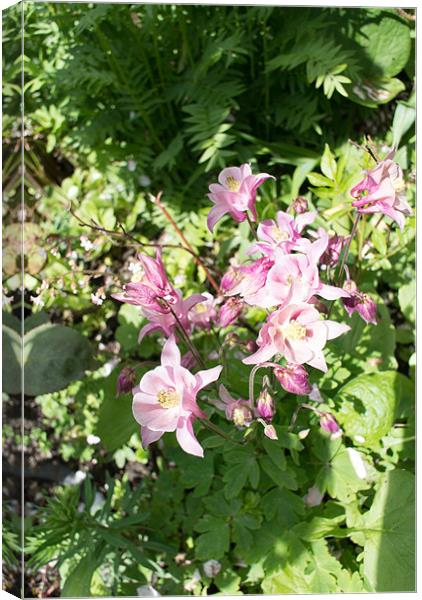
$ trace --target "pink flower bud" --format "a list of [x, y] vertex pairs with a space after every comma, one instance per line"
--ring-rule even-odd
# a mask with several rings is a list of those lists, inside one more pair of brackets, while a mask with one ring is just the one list
[[124, 367], [120, 373], [117, 380], [116, 391], [117, 396], [127, 393], [131, 391], [135, 384], [136, 377], [136, 373], [134, 369], [130, 367]]
[[341, 430], [334, 416], [330, 413], [325, 412], [320, 414], [320, 425], [323, 430], [327, 432], [332, 434], [336, 434], [336, 438], [341, 431]]
[[243, 305], [243, 301], [239, 298], [231, 297], [222, 305], [220, 310], [219, 317], [219, 327], [226, 327], [236, 321], [242, 311]]
[[302, 365], [287, 363], [285, 367], [278, 367], [274, 369], [274, 373], [277, 379], [283, 388], [284, 389], [289, 392], [298, 395], [307, 395], [313, 390], [308, 380], [308, 374], [306, 370]]
[[293, 210], [296, 214], [301, 214], [305, 213], [308, 209], [308, 203], [307, 199], [301, 196], [298, 196], [293, 202], [291, 206]]
[[270, 439], [273, 440], [278, 440], [277, 432], [272, 424], [266, 424], [264, 428], [264, 435]]
[[250, 340], [245, 344], [245, 348], [248, 353], [252, 353], [256, 351], [259, 348], [254, 340]]
[[263, 389], [258, 397], [257, 402], [257, 413], [266, 421], [271, 421], [275, 413], [275, 409], [274, 402], [272, 397], [269, 393], [267, 389]]
[[334, 268], [337, 265], [343, 248], [349, 240], [349, 236], [342, 236], [334, 235], [329, 238], [327, 247], [325, 251], [322, 255], [320, 259], [320, 264], [324, 264]]

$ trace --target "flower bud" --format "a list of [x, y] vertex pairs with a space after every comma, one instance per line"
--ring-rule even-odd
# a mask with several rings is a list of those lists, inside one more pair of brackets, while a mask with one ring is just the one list
[[341, 430], [336, 420], [332, 414], [327, 412], [325, 412], [320, 414], [320, 425], [322, 429], [328, 433], [332, 434], [332, 437], [340, 437], [341, 433]]
[[313, 390], [308, 380], [308, 374], [305, 368], [301, 365], [291, 363], [287, 363], [285, 367], [278, 367], [274, 369], [274, 373], [281, 386], [288, 392], [298, 395], [307, 395]]
[[117, 380], [116, 391], [117, 396], [127, 393], [131, 391], [135, 384], [136, 377], [136, 373], [134, 369], [130, 367], [124, 367], [120, 373]]
[[307, 494], [303, 497], [304, 502], [306, 506], [311, 507], [317, 506], [321, 504], [324, 494], [322, 493], [321, 492], [317, 486], [313, 486], [308, 489], [308, 490]]
[[270, 439], [273, 440], [278, 440], [278, 436], [276, 431], [273, 425], [271, 424], [266, 424], [264, 427], [264, 435]]
[[245, 350], [249, 353], [253, 353], [257, 351], [258, 347], [258, 346], [254, 340], [250, 340], [245, 343]]
[[343, 248], [349, 240], [349, 236], [342, 236], [334, 235], [329, 238], [327, 247], [325, 251], [320, 258], [320, 264], [329, 266], [334, 267], [337, 265]]
[[344, 306], [350, 317], [356, 310], [366, 323], [377, 324], [377, 307], [375, 301], [367, 294], [360, 291], [352, 280], [348, 280], [344, 283], [343, 288], [350, 293], [350, 297], [342, 299]]
[[221, 307], [219, 315], [219, 327], [226, 327], [236, 321], [242, 311], [243, 306], [243, 302], [240, 298], [232, 297], [227, 299], [225, 303]]
[[293, 211], [297, 214], [301, 214], [307, 212], [308, 208], [308, 203], [307, 199], [301, 196], [298, 196], [293, 202], [291, 206], [292, 206]]
[[206, 576], [210, 578], [215, 577], [221, 570], [221, 563], [215, 559], [211, 559], [203, 563], [203, 569]]
[[274, 401], [272, 397], [269, 393], [267, 389], [263, 389], [258, 397], [257, 402], [257, 411], [260, 417], [261, 417], [266, 421], [271, 421], [275, 413]]

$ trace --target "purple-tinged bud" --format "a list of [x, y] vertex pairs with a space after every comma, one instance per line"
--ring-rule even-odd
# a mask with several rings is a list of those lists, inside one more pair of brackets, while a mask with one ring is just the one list
[[254, 340], [250, 340], [245, 344], [245, 348], [248, 353], [253, 353], [257, 351], [258, 347], [258, 346]]
[[275, 413], [275, 408], [273, 399], [267, 389], [263, 389], [259, 395], [257, 401], [257, 407], [256, 407], [258, 415], [266, 421], [271, 421]]
[[296, 214], [302, 214], [308, 211], [308, 203], [307, 199], [301, 196], [298, 196], [293, 202], [291, 206], [293, 210]]
[[236, 297], [232, 297], [227, 299], [225, 303], [221, 306], [219, 316], [219, 327], [226, 327], [234, 323], [237, 319], [242, 311], [244, 302], [239, 298]]
[[332, 438], [341, 436], [341, 429], [336, 420], [332, 414], [327, 412], [323, 412], [325, 413], [320, 413], [320, 425], [322, 429], [328, 433], [332, 434]]
[[135, 385], [136, 377], [136, 373], [134, 369], [130, 367], [124, 367], [120, 373], [117, 380], [116, 391], [117, 396], [127, 393], [131, 391]]
[[291, 363], [287, 363], [285, 367], [278, 367], [274, 369], [274, 373], [281, 386], [288, 392], [298, 395], [307, 395], [313, 390], [308, 380], [308, 374], [305, 368], [301, 365]]
[[375, 301], [367, 294], [360, 291], [352, 280], [348, 280], [344, 283], [343, 288], [350, 293], [350, 297], [342, 299], [344, 306], [350, 317], [356, 310], [364, 321], [368, 323], [377, 324], [377, 307]]
[[313, 486], [309, 488], [307, 493], [303, 498], [305, 505], [309, 507], [312, 507], [320, 505], [325, 494], [321, 493], [321, 492], [317, 486]]
[[349, 240], [349, 236], [342, 236], [334, 235], [329, 238], [327, 247], [325, 251], [320, 258], [320, 264], [329, 266], [334, 267], [337, 265], [343, 248]]

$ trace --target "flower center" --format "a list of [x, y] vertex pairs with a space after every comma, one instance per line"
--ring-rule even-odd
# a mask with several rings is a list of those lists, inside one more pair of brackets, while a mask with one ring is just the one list
[[281, 230], [278, 226], [273, 226], [272, 231], [272, 236], [274, 240], [274, 241], [279, 242], [285, 241], [289, 238], [289, 234], [285, 231]]
[[285, 337], [292, 340], [303, 340], [306, 336], [306, 327], [294, 320], [282, 327], [282, 332]]
[[198, 314], [202, 314], [207, 312], [207, 307], [205, 303], [199, 303], [194, 307], [194, 311]]
[[180, 401], [180, 397], [174, 388], [170, 388], [168, 389], [163, 389], [159, 391], [157, 395], [157, 399], [159, 403], [162, 407], [166, 409], [173, 408], [179, 405]]
[[228, 176], [226, 179], [226, 185], [230, 191], [232, 191], [236, 192], [239, 190], [240, 186], [240, 182], [233, 177], [232, 176]]
[[233, 411], [232, 417], [233, 423], [237, 426], [244, 426], [246, 422], [247, 412], [244, 408], [236, 407]]

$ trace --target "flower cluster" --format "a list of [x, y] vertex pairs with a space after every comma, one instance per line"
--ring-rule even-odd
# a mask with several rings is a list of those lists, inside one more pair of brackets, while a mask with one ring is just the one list
[[[236, 325], [242, 312], [252, 306], [267, 312], [256, 339], [241, 342], [236, 332], [226, 337], [225, 343], [236, 343], [250, 354], [242, 358], [243, 363], [252, 366], [249, 383], [249, 399], [234, 398], [221, 382], [218, 387], [218, 400], [207, 398], [238, 430], [262, 423], [266, 437], [277, 440], [277, 431], [273, 424], [276, 406], [268, 377], [264, 376], [262, 388], [255, 402], [254, 379], [257, 369], [269, 367], [282, 388], [289, 393], [308, 397], [310, 401], [321, 402], [321, 396], [309, 382], [309, 368], [327, 372], [324, 350], [327, 342], [347, 332], [350, 326], [327, 318], [332, 308], [325, 302], [341, 299], [348, 316], [356, 311], [368, 323], [376, 323], [376, 304], [370, 296], [362, 292], [350, 278], [346, 260], [352, 236], [329, 235], [323, 228], [306, 230], [316, 219], [316, 212], [310, 211], [305, 197], [296, 198], [287, 212], [279, 210], [273, 220], [264, 220], [257, 224], [256, 196], [258, 188], [272, 175], [264, 173], [253, 175], [249, 164], [223, 169], [208, 195], [214, 206], [208, 215], [208, 226], [211, 232], [219, 220], [228, 213], [237, 222], [248, 221], [255, 239], [246, 252], [247, 259], [242, 265], [232, 260], [221, 280], [218, 297], [206, 292], [183, 298], [181, 291], [173, 287], [166, 274], [159, 249], [155, 258], [140, 253], [132, 280], [113, 298], [139, 307], [149, 322], [140, 330], [139, 339], [154, 331], [160, 331], [167, 339], [162, 350], [161, 365], [146, 373], [135, 387], [133, 368], [124, 368], [118, 378], [117, 393], [133, 392], [133, 415], [140, 425], [143, 445], [156, 441], [166, 432], [175, 432], [178, 443], [188, 453], [203, 457], [203, 450], [195, 436], [193, 425], [197, 419], [211, 427], [207, 414], [199, 407], [197, 395], [202, 389], [218, 380], [223, 369], [221, 364], [207, 370], [192, 340], [192, 332], [198, 328], [204, 331]], [[404, 215], [411, 212], [403, 196], [404, 187], [401, 169], [391, 160], [392, 154], [367, 173], [363, 181], [350, 190], [358, 213], [381, 212], [392, 218], [402, 227]], [[335, 437], [342, 434], [333, 415], [302, 403], [319, 416], [321, 428]], [[182, 357], [177, 343], [185, 344], [189, 351]], [[339, 268], [337, 280], [330, 280], [329, 273]], [[347, 274], [347, 280], [341, 285], [342, 272]], [[192, 373], [197, 365], [202, 369]]]

